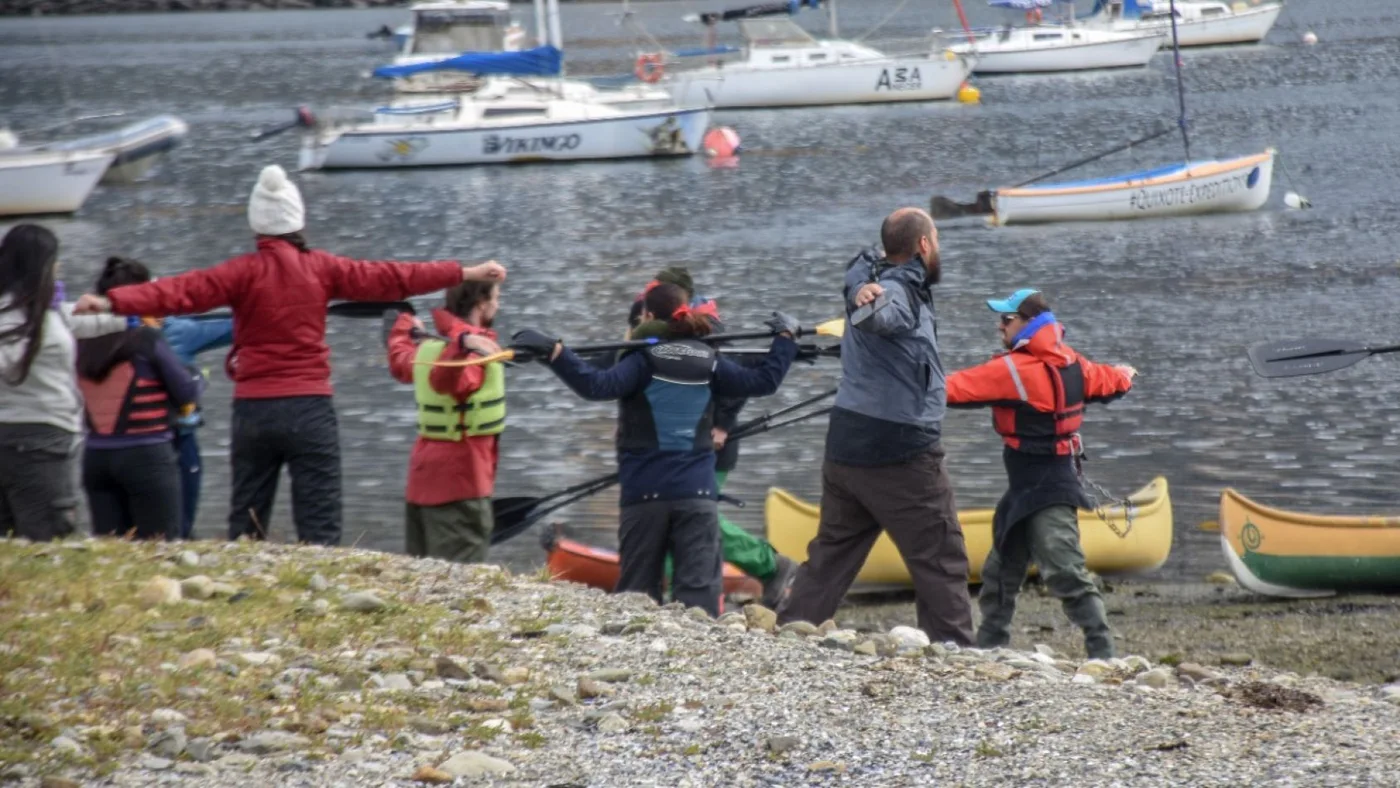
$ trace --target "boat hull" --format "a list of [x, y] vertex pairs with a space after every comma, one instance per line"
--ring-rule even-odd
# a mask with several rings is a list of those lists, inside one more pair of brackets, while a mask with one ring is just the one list
[[[1160, 477], [1130, 497], [1132, 512], [1132, 528], [1126, 529], [1123, 508], [1116, 506], [1107, 508], [1108, 522], [1095, 512], [1079, 511], [1080, 538], [1088, 567], [1094, 571], [1104, 573], [1147, 571], [1160, 567], [1169, 557], [1172, 539], [1172, 510], [1167, 481]], [[819, 510], [774, 487], [769, 491], [765, 511], [768, 539], [780, 553], [798, 561], [806, 561], [808, 544], [817, 534]], [[856, 579], [859, 586], [902, 587], [912, 585], [909, 573], [896, 547], [887, 534], [881, 534]], [[959, 512], [969, 563], [969, 582], [981, 583], [981, 570], [992, 545], [992, 509], [978, 509]], [[1112, 532], [1109, 521], [1120, 531], [1127, 531], [1126, 538], [1121, 539]]]
[[[1276, 4], [1250, 9], [1230, 15], [1211, 18], [1180, 21], [1177, 26], [1179, 45], [1183, 47], [1255, 43], [1263, 39], [1276, 22], [1282, 10], [1282, 5]], [[1119, 32], [1161, 32], [1167, 35], [1161, 47], [1168, 48], [1172, 47], [1170, 19], [1148, 21], [1134, 20], [1110, 20], [1104, 15], [1095, 15], [1077, 21], [1083, 26]]]
[[144, 177], [164, 155], [182, 143], [188, 132], [187, 123], [173, 116], [157, 116], [111, 131], [44, 146], [42, 150], [58, 150], [77, 151], [106, 150], [114, 155], [113, 161], [101, 179], [102, 183], [133, 183]]
[[[579, 583], [611, 592], [615, 589], [620, 571], [619, 555], [615, 552], [594, 547], [567, 538], [555, 537], [548, 547], [547, 567], [553, 579]], [[727, 562], [724, 566], [723, 585], [725, 595], [741, 593], [757, 596], [762, 595], [762, 584]]]
[[1017, 51], [999, 51], [983, 48], [977, 49], [975, 74], [1044, 73], [1099, 69], [1125, 68], [1145, 66], [1160, 48], [1159, 36], [1145, 35], [1136, 38], [1038, 49], [1025, 49]]
[[1271, 186], [1273, 153], [1271, 149], [1263, 153], [1226, 160], [1202, 162], [1115, 178], [997, 190], [993, 195], [994, 221], [1001, 224], [1116, 220], [1258, 210], [1267, 201]]
[[953, 98], [970, 73], [969, 58], [914, 57], [908, 58], [891, 57], [828, 65], [781, 67], [732, 64], [671, 73], [665, 84], [678, 104], [687, 106], [711, 104], [717, 108], [758, 108], [945, 100]]
[[449, 124], [415, 129], [365, 127], [352, 130], [313, 131], [304, 137], [300, 163], [301, 169], [376, 168], [471, 165], [689, 155], [697, 151], [711, 115], [706, 108], [497, 127], [453, 128]]
[[1221, 495], [1219, 518], [1221, 546], [1228, 563], [1242, 587], [1263, 595], [1290, 598], [1326, 596], [1345, 591], [1400, 591], [1400, 517], [1321, 516], [1290, 512], [1263, 506], [1228, 488]]
[[47, 152], [21, 152], [9, 155], [0, 155], [0, 215], [24, 215], [74, 212], [82, 206], [106, 171], [114, 157], [112, 153], [104, 151], [51, 151]]

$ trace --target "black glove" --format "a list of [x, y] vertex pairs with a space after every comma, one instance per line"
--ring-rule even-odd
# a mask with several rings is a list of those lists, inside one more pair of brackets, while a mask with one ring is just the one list
[[388, 346], [391, 334], [401, 312], [396, 309], [386, 309], [382, 314], [382, 339], [385, 346]]
[[535, 359], [548, 362], [555, 346], [562, 341], [537, 330], [527, 329], [513, 334], [510, 344], [511, 349], [520, 352], [527, 353]]
[[795, 338], [800, 336], [802, 330], [799, 322], [794, 318], [786, 313], [775, 311], [770, 319], [764, 323], [772, 329], [774, 334], [784, 333], [785, 332], [790, 334]]

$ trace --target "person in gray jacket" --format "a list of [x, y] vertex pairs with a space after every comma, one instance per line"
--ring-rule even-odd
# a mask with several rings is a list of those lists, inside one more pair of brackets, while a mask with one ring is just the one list
[[849, 325], [841, 345], [842, 375], [828, 430], [822, 476], [821, 514], [818, 534], [808, 547], [808, 556], [779, 611], [779, 623], [797, 620], [819, 623], [832, 617], [882, 531], [890, 535], [909, 569], [915, 590], [918, 625], [934, 642], [973, 643], [971, 604], [967, 588], [968, 560], [939, 436], [946, 407], [945, 374], [937, 343], [936, 319], [930, 290], [941, 274], [937, 232], [932, 219], [924, 210], [903, 207], [886, 218], [880, 231], [885, 258], [864, 251], [848, 268], [844, 290]]

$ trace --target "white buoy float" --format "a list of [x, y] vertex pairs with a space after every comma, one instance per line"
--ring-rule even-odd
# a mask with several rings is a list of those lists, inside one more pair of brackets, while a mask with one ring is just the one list
[[1309, 200], [1296, 192], [1290, 190], [1284, 194], [1284, 204], [1291, 209], [1306, 209], [1312, 207]]
[[1307, 31], [1302, 37], [1302, 42], [1306, 45], [1316, 45], [1318, 42], [1318, 36], [1312, 31]]

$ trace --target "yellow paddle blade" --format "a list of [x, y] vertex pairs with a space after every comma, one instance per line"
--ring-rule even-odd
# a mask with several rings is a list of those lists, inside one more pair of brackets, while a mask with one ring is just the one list
[[465, 367], [483, 365], [496, 362], [507, 362], [515, 359], [515, 351], [508, 349], [494, 354], [475, 358], [452, 361], [414, 361], [414, 365], [424, 365], [442, 367]]
[[1208, 520], [1198, 523], [1198, 530], [1206, 532], [1220, 532], [1220, 526], [1218, 521], [1212, 520]]
[[819, 335], [839, 338], [843, 336], [846, 323], [846, 318], [838, 318], [820, 323], [811, 329], [811, 332]]

